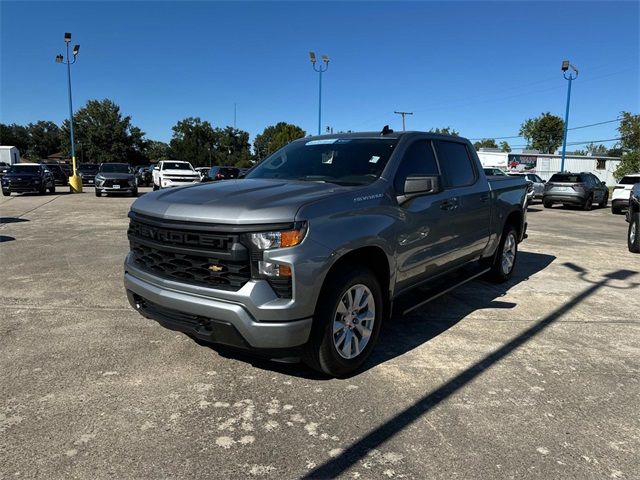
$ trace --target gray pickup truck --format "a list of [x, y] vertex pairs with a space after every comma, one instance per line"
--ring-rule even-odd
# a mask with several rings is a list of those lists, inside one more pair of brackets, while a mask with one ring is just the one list
[[522, 178], [506, 177], [487, 179], [471, 143], [463, 138], [419, 132], [394, 133], [386, 127], [382, 133], [354, 133], [304, 138], [290, 143], [254, 167], [244, 178], [147, 193], [131, 206], [129, 231], [130, 251], [125, 261], [124, 285], [131, 305], [146, 317], [205, 342], [248, 350], [269, 358], [300, 357], [312, 367], [333, 376], [346, 376], [361, 366], [374, 347], [383, 322], [395, 311], [406, 312], [484, 273], [499, 282], [509, 279], [515, 265], [519, 242], [526, 237], [526, 184]]

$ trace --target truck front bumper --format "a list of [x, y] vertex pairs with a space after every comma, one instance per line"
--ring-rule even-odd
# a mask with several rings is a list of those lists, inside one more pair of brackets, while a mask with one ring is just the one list
[[[214, 298], [166, 288], [125, 272], [124, 282], [130, 304], [144, 316], [157, 321], [167, 328], [184, 332], [205, 341], [253, 351], [258, 350], [273, 351], [274, 356], [278, 356], [276, 350], [286, 350], [282, 356], [287, 356], [290, 350], [302, 346], [308, 341], [312, 324], [312, 318], [295, 319], [286, 321], [258, 321], [243, 304], [218, 298]], [[248, 296], [244, 301], [251, 302]]]

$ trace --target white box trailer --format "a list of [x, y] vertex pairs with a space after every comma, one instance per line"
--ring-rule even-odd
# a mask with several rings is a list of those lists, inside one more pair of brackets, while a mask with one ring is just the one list
[[20, 153], [17, 147], [13, 146], [0, 146], [0, 162], [3, 162], [7, 164], [12, 165], [20, 162]]

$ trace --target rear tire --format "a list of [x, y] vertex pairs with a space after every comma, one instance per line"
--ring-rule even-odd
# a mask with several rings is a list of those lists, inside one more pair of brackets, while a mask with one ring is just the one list
[[618, 207], [616, 207], [612, 206], [611, 208], [612, 214], [618, 215], [616, 214], [621, 214], [621, 209]]
[[590, 211], [592, 210], [593, 202], [593, 196], [592, 194], [588, 196], [583, 206], [583, 210], [586, 211]]
[[101, 197], [102, 194], [101, 194], [100, 190], [96, 189], [95, 190], [95, 196], [97, 197]]
[[153, 187], [153, 191], [155, 191], [159, 189], [159, 188], [154, 182]]
[[544, 208], [552, 208], [553, 204], [552, 202], [543, 200], [543, 204]]
[[136, 189], [132, 191], [131, 194], [132, 197], [138, 197], [138, 189]]
[[630, 252], [635, 253], [640, 253], [640, 212], [636, 212], [631, 214], [630, 215], [630, 220], [628, 232], [628, 248]]
[[55, 194], [56, 190], [55, 184], [53, 184], [49, 190], [49, 191], [51, 194]]
[[310, 339], [305, 347], [304, 362], [314, 369], [334, 377], [345, 377], [359, 368], [369, 356], [378, 338], [383, 318], [384, 305], [381, 288], [377, 279], [369, 269], [352, 265], [344, 265], [330, 274], [326, 281], [318, 301]]
[[10, 190], [2, 189], [2, 192], [3, 196], [9, 196], [11, 195], [11, 191]]
[[506, 225], [491, 266], [491, 269], [488, 275], [489, 279], [496, 283], [502, 283], [510, 279], [516, 264], [518, 249], [518, 238], [516, 228], [512, 225]]

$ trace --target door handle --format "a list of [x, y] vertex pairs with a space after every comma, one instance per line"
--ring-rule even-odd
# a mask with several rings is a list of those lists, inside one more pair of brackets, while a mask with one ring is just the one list
[[456, 209], [459, 206], [457, 198], [453, 198], [449, 200], [446, 200], [442, 203], [440, 207], [442, 210], [446, 210], [448, 211]]

